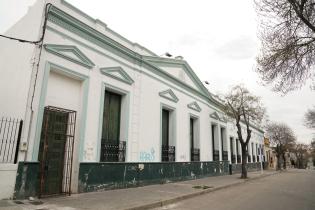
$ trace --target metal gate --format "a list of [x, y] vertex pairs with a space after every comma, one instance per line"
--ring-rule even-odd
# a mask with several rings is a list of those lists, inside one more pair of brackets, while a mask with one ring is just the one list
[[58, 195], [62, 194], [69, 195], [71, 194], [71, 177], [72, 169], [73, 151], [76, 116], [76, 111], [69, 110], [50, 106], [46, 106], [44, 110], [39, 153], [40, 170], [39, 183], [39, 197], [53, 195]]
[[16, 119], [12, 118], [6, 118], [2, 117], [0, 120], [0, 164], [3, 163], [12, 163], [16, 164], [18, 159], [18, 154], [21, 137], [22, 130], [23, 124], [23, 120]]

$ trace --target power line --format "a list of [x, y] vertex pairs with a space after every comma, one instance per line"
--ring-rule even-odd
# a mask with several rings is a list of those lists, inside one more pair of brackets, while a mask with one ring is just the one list
[[32, 41], [21, 39], [8, 36], [2, 35], [0, 33], [0, 37], [6, 38], [12, 40], [18, 41], [23, 43], [38, 44], [42, 41], [40, 40], [36, 41]]
[[48, 14], [51, 5], [53, 4], [49, 3], [47, 5], [46, 3], [45, 10], [45, 17], [43, 26], [42, 35], [39, 40], [35, 41], [32, 41], [18, 38], [14, 37], [7, 36], [5, 35], [1, 35], [0, 33], [0, 37], [6, 38], [12, 40], [24, 43], [34, 44], [36, 45], [41, 44], [44, 38], [45, 33], [46, 29]]

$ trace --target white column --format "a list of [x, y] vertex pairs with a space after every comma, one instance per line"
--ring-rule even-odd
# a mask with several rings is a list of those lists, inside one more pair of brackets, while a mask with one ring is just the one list
[[217, 127], [218, 139], [218, 143], [219, 149], [218, 147], [219, 151], [219, 160], [222, 161], [223, 159], [222, 143], [221, 140], [221, 126], [219, 125], [217, 126], [215, 127]]
[[237, 162], [237, 157], [236, 144], [236, 138], [233, 138], [233, 152], [236, 158], [235, 157], [236, 164]]
[[253, 160], [252, 155], [252, 144], [251, 140], [248, 144], [248, 154], [250, 157], [251, 161], [250, 162], [254, 161]]
[[258, 146], [257, 142], [254, 142], [254, 147], [255, 149], [254, 150], [256, 162], [258, 162], [257, 158], [257, 154]]
[[227, 140], [226, 144], [227, 143], [228, 158], [228, 159], [230, 162], [231, 164], [232, 162], [231, 155], [232, 153], [231, 148], [231, 144], [230, 146], [231, 142], [231, 138], [233, 137], [228, 137]]

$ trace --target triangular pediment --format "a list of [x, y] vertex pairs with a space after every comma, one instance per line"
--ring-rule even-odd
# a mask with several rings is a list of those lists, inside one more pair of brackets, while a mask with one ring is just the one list
[[197, 102], [193, 102], [189, 104], [188, 103], [187, 107], [198, 112], [202, 111], [201, 110], [201, 109]]
[[220, 120], [220, 117], [218, 113], [216, 112], [212, 112], [214, 113], [210, 114], [210, 117], [217, 120]]
[[171, 89], [170, 89], [163, 91], [159, 92], [159, 95], [162, 97], [177, 103], [179, 100], [178, 98]]
[[204, 86], [198, 77], [194, 72], [187, 62], [181, 59], [168, 58], [158, 57], [148, 56], [144, 56], [144, 59], [168, 74], [169, 75], [175, 78], [185, 84], [193, 88], [194, 89], [199, 91], [206, 95], [208, 95], [208, 91]]
[[134, 83], [134, 81], [126, 72], [122, 67], [118, 66], [116, 67], [106, 67], [100, 68], [100, 72], [103, 74], [113, 78], [117, 80], [121, 81], [130, 85]]
[[56, 55], [64, 58], [71, 61], [86, 67], [90, 69], [91, 68], [95, 66], [93, 62], [84, 54], [75, 46], [69, 45], [61, 45], [49, 44], [45, 44], [44, 46], [47, 51]]
[[225, 123], [227, 122], [227, 120], [225, 116], [218, 114], [215, 110], [211, 115], [210, 113], [210, 117], [216, 120], [218, 120]]
[[220, 119], [220, 121], [226, 123], [227, 122], [227, 118], [225, 116], [221, 116]]

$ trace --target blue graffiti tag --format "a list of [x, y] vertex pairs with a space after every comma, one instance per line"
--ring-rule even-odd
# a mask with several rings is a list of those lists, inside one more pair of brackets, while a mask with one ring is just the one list
[[150, 152], [141, 151], [140, 154], [140, 161], [146, 162], [153, 161], [154, 161], [155, 157], [155, 152], [154, 147], [153, 149], [152, 147]]

